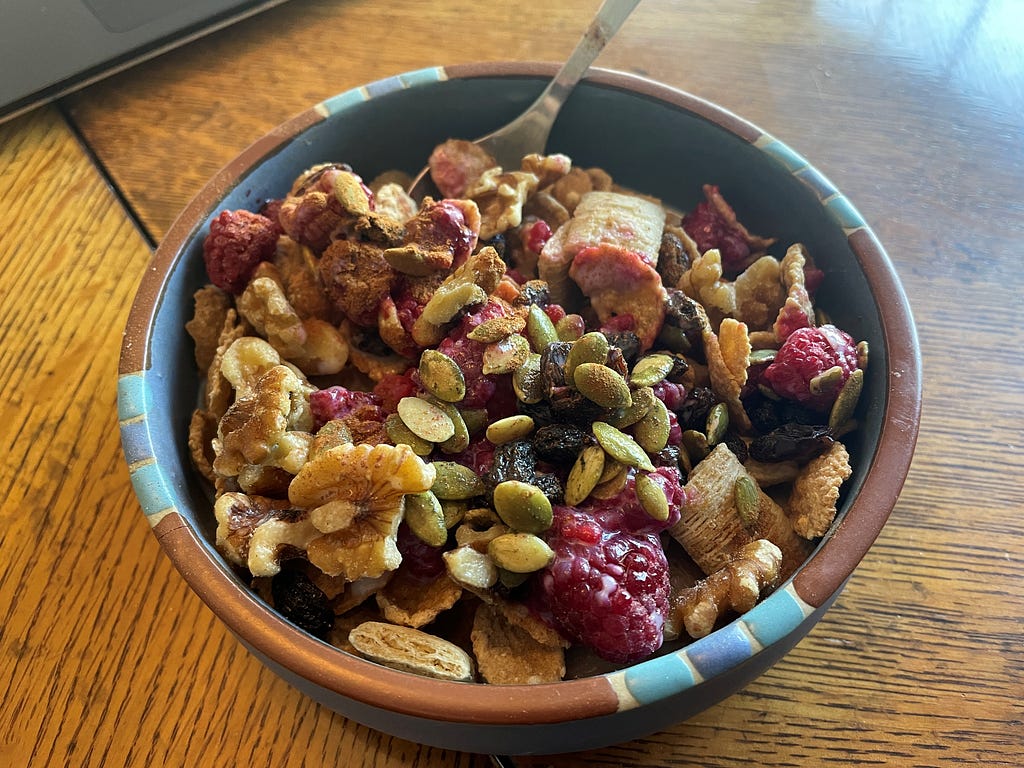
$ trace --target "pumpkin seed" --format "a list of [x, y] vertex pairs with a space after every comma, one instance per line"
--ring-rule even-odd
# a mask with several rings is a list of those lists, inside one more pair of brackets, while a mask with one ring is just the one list
[[568, 314], [555, 324], [556, 332], [560, 341], [573, 342], [581, 338], [585, 331], [585, 322], [581, 316], [577, 314]]
[[725, 403], [719, 402], [714, 405], [710, 410], [706, 420], [706, 441], [709, 447], [717, 445], [724, 437], [729, 425], [729, 419], [728, 408]]
[[517, 573], [500, 568], [498, 568], [498, 580], [506, 589], [513, 589], [523, 584], [529, 577], [530, 573]]
[[486, 375], [512, 373], [524, 363], [531, 353], [529, 340], [518, 334], [513, 334], [486, 346], [483, 355], [482, 373]]
[[845, 373], [841, 367], [836, 365], [810, 379], [808, 383], [808, 388], [811, 393], [815, 395], [828, 394], [834, 392], [840, 387], [845, 375]]
[[708, 443], [707, 437], [702, 433], [696, 430], [685, 430], [682, 434], [682, 445], [686, 451], [693, 465], [697, 464], [709, 454], [711, 449]]
[[604, 461], [604, 465], [602, 473], [598, 481], [600, 485], [612, 479], [622, 473], [628, 471], [628, 467], [610, 456], [606, 455]]
[[637, 423], [647, 415], [657, 399], [651, 387], [643, 387], [632, 391], [631, 396], [632, 401], [630, 406], [618, 410], [608, 419], [608, 423], [619, 429], [623, 429]]
[[444, 500], [440, 502], [443, 513], [446, 528], [450, 529], [461, 523], [464, 518], [469, 507], [468, 503], [463, 501]]
[[628, 407], [632, 402], [630, 390], [625, 380], [616, 372], [601, 363], [581, 363], [576, 367], [572, 380], [579, 392], [591, 401], [604, 408], [614, 409]]
[[777, 354], [777, 349], [766, 348], [764, 349], [753, 350], [749, 355], [748, 359], [750, 365], [756, 365], [764, 363], [771, 363], [775, 358]]
[[665, 404], [656, 397], [648, 412], [634, 427], [633, 434], [635, 440], [647, 453], [656, 453], [666, 447], [670, 434], [671, 424], [668, 410]]
[[534, 352], [541, 353], [550, 343], [558, 341], [558, 336], [554, 325], [549, 316], [537, 304], [531, 304], [528, 311], [526, 326], [527, 337]]
[[404, 497], [404, 521], [408, 524], [410, 529], [420, 540], [433, 547], [440, 547], [446, 543], [448, 536], [444, 512], [438, 499], [433, 493], [427, 491], [422, 493], [408, 494]]
[[461, 408], [460, 413], [471, 436], [477, 435], [487, 427], [489, 417], [485, 408]]
[[864, 340], [857, 343], [856, 348], [858, 368], [863, 371], [867, 369], [869, 358], [869, 343], [865, 340]]
[[486, 437], [494, 446], [520, 439], [530, 434], [534, 428], [534, 421], [530, 416], [521, 414], [504, 418], [494, 422], [486, 429]]
[[756, 525], [759, 515], [759, 495], [757, 486], [754, 480], [748, 475], [739, 475], [734, 484], [734, 494], [737, 513], [746, 528], [752, 528]]
[[468, 338], [485, 344], [494, 343], [510, 335], [519, 333], [525, 328], [526, 320], [522, 314], [513, 314], [508, 316], [494, 317], [484, 321], [467, 334]]
[[498, 568], [514, 573], [532, 573], [545, 567], [554, 559], [554, 552], [546, 542], [532, 533], [509, 533], [497, 537], [488, 544], [487, 553]]
[[552, 522], [552, 510], [551, 503], [541, 489], [532, 484], [511, 480], [499, 483], [494, 489], [493, 500], [495, 510], [504, 523], [516, 531], [528, 533], [540, 533], [548, 529]]
[[395, 445], [404, 444], [409, 446], [419, 457], [427, 456], [432, 452], [434, 444], [416, 435], [402, 420], [399, 414], [393, 413], [387, 416], [385, 420], [385, 429], [389, 438]]
[[607, 361], [610, 345], [604, 334], [599, 332], [591, 332], [584, 335], [573, 343], [568, 353], [564, 367], [566, 381], [573, 381], [574, 373], [578, 365], [585, 363], [595, 363], [603, 365]]
[[465, 307], [486, 302], [487, 294], [473, 282], [451, 281], [445, 281], [436, 291], [424, 307], [420, 317], [425, 322], [434, 325], [442, 325], [448, 322]]
[[418, 245], [411, 244], [386, 249], [383, 253], [384, 259], [392, 268], [401, 273], [413, 276], [426, 276], [438, 271], [438, 265], [433, 261], [427, 258], [426, 254]]
[[455, 462], [445, 461], [431, 462], [436, 471], [435, 481], [430, 489], [439, 500], [465, 500], [481, 495], [486, 491], [482, 479], [468, 467]]
[[604, 471], [605, 455], [604, 449], [597, 445], [591, 445], [583, 448], [579, 454], [566, 480], [564, 494], [565, 503], [570, 506], [576, 506], [585, 500], [598, 484]]
[[460, 402], [466, 395], [466, 384], [464, 375], [458, 364], [450, 357], [436, 350], [428, 349], [422, 353], [418, 370], [421, 383], [432, 394], [440, 400], [448, 402]]
[[468, 448], [470, 441], [470, 436], [468, 428], [458, 408], [454, 404], [431, 398], [427, 401], [438, 407], [452, 422], [454, 431], [450, 438], [437, 445], [444, 453], [453, 454], [460, 453]]
[[630, 436], [604, 422], [594, 422], [592, 428], [595, 436], [603, 449], [612, 457], [625, 465], [649, 471], [654, 471], [654, 467], [646, 453]]
[[635, 481], [635, 491], [641, 506], [652, 519], [662, 522], [668, 520], [670, 512], [667, 498], [662, 486], [645, 474], [637, 474]]
[[652, 354], [637, 361], [630, 376], [630, 382], [636, 387], [653, 386], [662, 381], [672, 370], [674, 363], [672, 356], [663, 354]]
[[607, 500], [618, 496], [626, 486], [630, 472], [630, 468], [624, 465], [620, 465], [622, 470], [610, 479], [598, 485], [590, 494], [590, 499]]
[[532, 353], [527, 359], [513, 374], [512, 383], [514, 392], [519, 400], [526, 404], [534, 404], [540, 402], [545, 397], [545, 388], [541, 373], [541, 356], [537, 353]]
[[[320, 453], [334, 447], [352, 442], [352, 435], [346, 424], [342, 420], [335, 419], [325, 423], [317, 432], [311, 443], [309, 451], [309, 459], [313, 458]], [[428, 443], [428, 450], [433, 447]], [[419, 442], [425, 442], [413, 437]]]
[[832, 430], [838, 430], [852, 417], [863, 388], [864, 370], [856, 369], [851, 374], [837, 396], [830, 413], [828, 425]]
[[435, 404], [418, 397], [404, 397], [399, 402], [397, 408], [398, 413], [404, 423], [416, 436], [433, 443], [441, 443], [452, 437], [455, 433], [455, 426], [449, 416]]
[[481, 552], [485, 552], [489, 542], [498, 536], [510, 532], [509, 527], [500, 521], [495, 512], [488, 508], [476, 508], [468, 510], [462, 523], [456, 528], [455, 537], [458, 546], [470, 546]]

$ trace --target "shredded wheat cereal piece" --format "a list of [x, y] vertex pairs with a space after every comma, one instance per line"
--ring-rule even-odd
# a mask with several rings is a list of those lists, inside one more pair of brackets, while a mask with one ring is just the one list
[[788, 512], [797, 533], [809, 540], [825, 534], [835, 518], [840, 487], [852, 474], [848, 451], [837, 439], [828, 450], [805, 465], [794, 482], [788, 506]]
[[561, 645], [546, 645], [539, 642], [525, 630], [509, 622], [504, 614], [492, 605], [481, 603], [476, 609], [471, 636], [472, 646], [480, 674], [488, 684], [535, 684], [560, 681], [565, 676], [565, 664], [564, 651]]
[[785, 579], [810, 553], [809, 543], [797, 535], [783, 509], [757, 486], [755, 507], [749, 511], [750, 525], [745, 522], [738, 508], [736, 489], [737, 478], [750, 477], [726, 444], [719, 444], [691, 472], [685, 487], [685, 494], [680, 521], [670, 529], [671, 535], [682, 545], [705, 574], [710, 574], [722, 567], [739, 548], [758, 538], [766, 538], [781, 549], [783, 556], [781, 574]]
[[213, 469], [213, 462], [215, 458], [212, 442], [217, 433], [218, 418], [206, 410], [197, 409], [193, 412], [189, 428], [188, 445], [191, 457], [195, 466], [206, 479], [212, 483], [216, 481], [216, 475]]
[[741, 614], [753, 608], [762, 596], [778, 584], [782, 555], [778, 547], [766, 539], [758, 539], [743, 546], [718, 570], [673, 597], [669, 622], [677, 627], [681, 624], [692, 638], [704, 637], [712, 631], [720, 618], [731, 610]]
[[786, 299], [776, 318], [773, 329], [778, 342], [784, 341], [792, 331], [802, 327], [813, 327], [815, 323], [815, 315], [812, 301], [806, 287], [804, 267], [808, 264], [808, 256], [803, 245], [798, 243], [789, 247], [781, 263], [780, 275], [786, 290]]
[[379, 622], [364, 622], [349, 632], [349, 642], [358, 653], [368, 659], [395, 669], [435, 678], [458, 681], [469, 682], [475, 678], [474, 664], [471, 657], [455, 644], [416, 629]]
[[210, 283], [194, 293], [194, 309], [193, 316], [185, 325], [186, 330], [195, 342], [195, 359], [200, 373], [205, 374], [213, 360], [220, 342], [220, 338], [231, 306], [231, 297], [224, 291]]
[[216, 353], [207, 371], [207, 377], [205, 394], [206, 410], [219, 419], [224, 415], [234, 396], [234, 387], [222, 372], [224, 355], [233, 342], [249, 333], [248, 324], [240, 320], [236, 311], [232, 307], [226, 314]]
[[392, 623], [415, 628], [419, 628], [433, 621], [444, 611], [454, 606], [463, 593], [462, 587], [443, 574], [435, 579], [426, 579], [412, 575], [400, 568], [394, 574], [385, 587], [376, 593], [376, 601], [384, 619]]
[[751, 349], [745, 324], [732, 318], [725, 318], [721, 323], [717, 334], [713, 333], [706, 323], [703, 327], [703, 336], [709, 375], [712, 387], [718, 397], [727, 405], [731, 422], [742, 431], [749, 431], [752, 425], [743, 405], [740, 396], [748, 377], [749, 357]]

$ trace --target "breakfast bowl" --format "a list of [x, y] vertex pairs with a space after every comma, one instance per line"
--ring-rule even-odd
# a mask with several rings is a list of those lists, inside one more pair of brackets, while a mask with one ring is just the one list
[[546, 151], [570, 156], [574, 166], [603, 168], [620, 186], [661, 200], [667, 208], [688, 211], [703, 201], [702, 184], [716, 185], [751, 232], [769, 233], [782, 248], [801, 242], [825, 277], [815, 294], [815, 304], [871, 353], [850, 429], [843, 436], [853, 473], [843, 482], [830, 525], [809, 542], [805, 558], [748, 611], [725, 614], [712, 631], [692, 640], [669, 642], [646, 658], [624, 664], [582, 664], [563, 681], [498, 684], [438, 679], [373, 661], [314, 636], [274, 610], [248, 574], [218, 548], [212, 486], [196, 468], [189, 446], [190, 428], [203, 385], [187, 324], [194, 315], [194, 294], [208, 282], [202, 246], [221, 210], [257, 210], [265, 201], [282, 199], [306, 170], [325, 162], [347, 163], [366, 180], [395, 168], [414, 175], [437, 145], [451, 138], [473, 138], [513, 118], [535, 98], [556, 69], [546, 64], [494, 63], [433, 68], [399, 75], [340, 94], [295, 117], [250, 146], [208, 183], [171, 226], [140, 286], [125, 330], [119, 369], [118, 407], [123, 448], [139, 504], [164, 550], [191, 588], [260, 661], [313, 700], [361, 724], [426, 745], [483, 753], [540, 754], [596, 748], [645, 736], [691, 717], [743, 688], [791, 650], [828, 610], [886, 522], [905, 480], [917, 436], [920, 406], [920, 360], [914, 324], [901, 285], [881, 245], [852, 204], [794, 150], [730, 112], [691, 95], [636, 76], [594, 68], [570, 97], [552, 131]]

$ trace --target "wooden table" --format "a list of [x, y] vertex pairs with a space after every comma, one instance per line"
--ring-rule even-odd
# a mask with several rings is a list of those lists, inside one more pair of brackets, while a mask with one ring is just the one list
[[[330, 95], [378, 78], [431, 65], [498, 59], [556, 60], [566, 56], [599, 1], [479, 3], [462, 0], [292, 0], [292, 2], [0, 126], [0, 437], [0, 766], [487, 766], [487, 757], [430, 749], [376, 733], [314, 704], [270, 674], [238, 644], [174, 571], [140, 514], [120, 451], [115, 407], [116, 363], [127, 309], [153, 249], [183, 205], [222, 164], [281, 120]], [[923, 347], [925, 402], [919, 446], [904, 492], [886, 528], [834, 607], [794, 652], [744, 691], [662, 734], [602, 751], [519, 762], [555, 766], [1020, 765], [1024, 736], [1024, 474], [1022, 467], [1024, 232], [1024, 22], [1016, 0], [750, 3], [744, 0], [645, 0], [598, 62], [604, 66], [639, 73], [696, 93], [745, 116], [807, 156], [853, 200], [887, 246], [911, 298]]]

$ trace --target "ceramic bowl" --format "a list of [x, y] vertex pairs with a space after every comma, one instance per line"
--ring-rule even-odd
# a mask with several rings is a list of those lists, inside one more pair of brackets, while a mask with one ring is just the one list
[[804, 242], [828, 277], [816, 300], [841, 328], [870, 343], [871, 359], [857, 417], [861, 427], [847, 442], [856, 469], [844, 489], [838, 520], [800, 570], [749, 613], [685, 647], [610, 673], [538, 686], [498, 686], [438, 681], [389, 669], [340, 651], [291, 625], [263, 603], [214, 548], [214, 519], [208, 492], [191, 466], [185, 439], [199, 384], [185, 322], [192, 313], [192, 293], [206, 281], [200, 248], [211, 218], [224, 208], [252, 208], [255, 201], [283, 196], [298, 173], [323, 160], [346, 161], [367, 179], [391, 167], [417, 172], [434, 145], [450, 137], [476, 137], [514, 117], [537, 96], [555, 67], [520, 63], [453, 66], [415, 71], [342, 93], [290, 120], [245, 150], [206, 186], [171, 227], [141, 285], [126, 328], [120, 362], [119, 414], [124, 452], [141, 507], [167, 555], [191, 587], [252, 653], [291, 684], [327, 707], [368, 726], [424, 744], [474, 752], [549, 753], [589, 749], [638, 738], [684, 720], [744, 687], [789, 651], [825, 613], [884, 525], [906, 477], [917, 435], [920, 405], [920, 360], [914, 324], [903, 291], [883, 248], [852, 204], [797, 152], [739, 117], [694, 96], [633, 76], [597, 69], [574, 91], [550, 137], [548, 150], [568, 154], [577, 165], [603, 167], [621, 184], [660, 197], [680, 210], [696, 205], [704, 182], [718, 183], [752, 232], [771, 232], [781, 243]]

